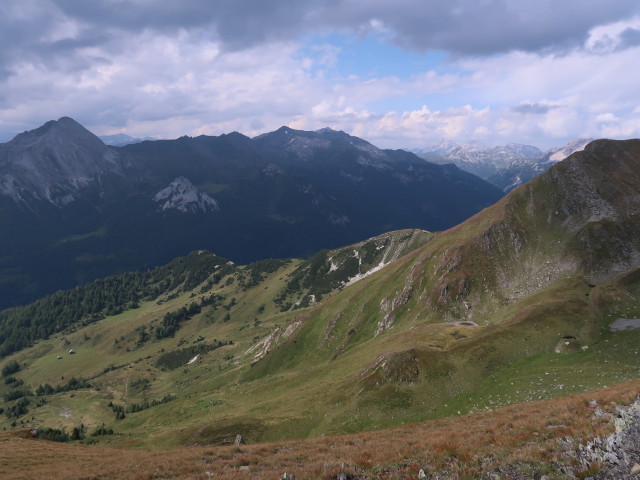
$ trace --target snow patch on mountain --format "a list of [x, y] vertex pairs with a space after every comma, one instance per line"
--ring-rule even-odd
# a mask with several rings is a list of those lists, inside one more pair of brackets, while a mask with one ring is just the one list
[[544, 152], [534, 146], [512, 143], [503, 146], [487, 147], [477, 144], [458, 144], [448, 141], [443, 141], [437, 144], [418, 150], [413, 151], [425, 160], [440, 164], [453, 163], [461, 169], [478, 176], [507, 192], [508, 192], [544, 172], [552, 165], [566, 158], [573, 153], [583, 149], [592, 139], [578, 138], [561, 147], [556, 147]]
[[[415, 230], [411, 236], [398, 240], [392, 233], [380, 236], [378, 239], [383, 241], [389, 238], [389, 241], [376, 247], [376, 251], [380, 257], [380, 262], [366, 271], [362, 271], [362, 260], [360, 253], [357, 249], [353, 249], [353, 257], [358, 259], [358, 273], [346, 280], [344, 287], [349, 286], [379, 271], [397, 259], [406, 252], [408, 245], [412, 243], [419, 233], [419, 230]], [[356, 247], [360, 247], [364, 242], [356, 245]], [[333, 259], [331, 259], [331, 264], [333, 269]]]
[[302, 137], [298, 136], [291, 139], [285, 148], [294, 154], [302, 160], [307, 161], [312, 159], [315, 152], [319, 149], [326, 149], [331, 147], [331, 142], [323, 138], [313, 137]]
[[549, 162], [556, 163], [563, 160], [575, 152], [584, 150], [585, 146], [589, 143], [593, 141], [593, 139], [587, 138], [579, 138], [574, 140], [561, 147], [556, 147], [549, 150], [545, 153], [541, 161], [544, 162]]
[[99, 136], [100, 140], [105, 144], [111, 146], [118, 146], [118, 147], [142, 142], [145, 141], [155, 141], [159, 139], [152, 137], [141, 137], [143, 138], [128, 136], [130, 135], [119, 133], [121, 134], [116, 134]]
[[480, 166], [490, 167], [495, 169], [511, 165], [515, 163], [529, 163], [534, 162], [542, 156], [543, 152], [534, 146], [512, 143], [502, 146], [498, 146], [489, 148], [474, 144], [456, 144], [452, 142], [444, 141], [438, 144], [416, 151], [417, 154], [425, 158], [435, 157], [445, 159], [461, 167], [465, 164]]
[[180, 176], [173, 180], [170, 185], [156, 194], [153, 198], [154, 202], [161, 203], [159, 210], [163, 211], [170, 210], [177, 210], [183, 213], [204, 213], [220, 210], [217, 201], [205, 193], [197, 189], [187, 178]]

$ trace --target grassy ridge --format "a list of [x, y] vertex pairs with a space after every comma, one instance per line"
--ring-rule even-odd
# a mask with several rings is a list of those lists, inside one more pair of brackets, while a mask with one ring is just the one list
[[[18, 362], [22, 368], [15, 376], [29, 390], [47, 382], [54, 387], [73, 376], [91, 381], [92, 389], [46, 396], [40, 405], [31, 400], [28, 414], [0, 417], [0, 427], [41, 426], [70, 429], [82, 423], [94, 427], [103, 423], [124, 436], [97, 439], [135, 446], [166, 446], [223, 442], [238, 432], [253, 441], [270, 441], [374, 430], [401, 424], [490, 409], [514, 403], [564, 396], [639, 377], [640, 361], [636, 346], [639, 330], [610, 332], [607, 326], [617, 318], [640, 318], [640, 272], [630, 264], [637, 241], [628, 239], [624, 226], [636, 213], [627, 204], [638, 198], [625, 182], [617, 195], [597, 178], [590, 184], [584, 173], [604, 166], [589, 157], [583, 171], [579, 163], [558, 167], [455, 228], [438, 234], [397, 232], [331, 252], [322, 252], [311, 260], [271, 261], [254, 265], [216, 268], [193, 289], [176, 288], [125, 312], [37, 343], [5, 360]], [[600, 212], [613, 208], [623, 231], [618, 241], [609, 241], [609, 262], [592, 262], [604, 245], [593, 237]], [[109, 403], [128, 407], [174, 395], [176, 399], [116, 419]], [[193, 313], [181, 317], [172, 336], [145, 335], [158, 330], [165, 318], [184, 309]], [[618, 235], [618, 228], [607, 228], [602, 239]], [[14, 384], [0, 385], [0, 394], [15, 390]], [[161, 368], [167, 356], [178, 359], [170, 367]], [[576, 193], [574, 179], [579, 178], [584, 187]], [[78, 354], [58, 356], [74, 347]], [[0, 408], [13, 408], [17, 399]]]
[[[166, 444], [215, 441], [229, 431], [246, 429], [255, 441], [359, 431], [471, 411], [518, 401], [563, 395], [603, 385], [598, 374], [615, 353], [628, 369], [608, 369], [607, 383], [637, 376], [632, 346], [635, 331], [608, 333], [601, 328], [615, 315], [640, 316], [637, 304], [619, 302], [617, 298], [625, 292], [639, 289], [635, 274], [593, 289], [579, 281], [560, 281], [551, 289], [512, 305], [505, 314], [506, 320], [483, 327], [428, 321], [421, 314], [416, 321], [409, 306], [392, 329], [375, 336], [376, 325], [366, 317], [381, 318], [378, 289], [395, 292], [387, 287], [391, 278], [405, 279], [413, 267], [409, 259], [418, 260], [425, 253], [417, 250], [403, 261], [390, 266], [386, 275], [370, 275], [353, 287], [326, 299], [322, 306], [281, 314], [268, 295], [282, 287], [296, 263], [288, 264], [251, 289], [223, 279], [216, 293], [226, 300], [206, 308], [184, 324], [178, 336], [136, 345], [136, 328], [159, 322], [166, 312], [209, 295], [185, 293], [173, 299], [142, 303], [141, 307], [87, 326], [70, 335], [55, 337], [13, 357], [28, 368], [17, 374], [28, 385], [59, 384], [72, 376], [89, 378], [100, 390], [61, 393], [47, 398], [48, 403], [29, 411], [37, 418], [27, 424], [69, 429], [82, 422], [91, 426], [105, 423], [120, 432], [133, 432], [145, 444]], [[205, 345], [215, 340], [235, 343], [202, 354], [196, 363], [165, 372], [156, 366], [163, 353]], [[265, 357], [250, 366], [246, 350], [276, 328], [298, 321], [302, 324], [291, 337], [274, 346]], [[117, 423], [106, 405], [110, 400], [125, 404], [160, 398], [176, 394], [178, 401], [133, 414]], [[516, 373], [519, 379], [533, 379], [539, 370], [555, 366], [561, 360], [566, 372], [547, 387], [523, 380], [499, 390], [494, 385]], [[553, 351], [564, 336], [573, 336], [590, 349], [557, 354]], [[226, 417], [226, 426], [202, 432], [203, 418], [213, 426]], [[57, 360], [55, 356], [70, 347], [77, 348], [78, 354]], [[624, 349], [614, 350], [610, 339], [627, 338]], [[571, 378], [588, 364], [589, 380]], [[266, 305], [259, 314], [255, 305]], [[235, 297], [235, 305], [225, 310]], [[224, 321], [227, 311], [232, 320]]]

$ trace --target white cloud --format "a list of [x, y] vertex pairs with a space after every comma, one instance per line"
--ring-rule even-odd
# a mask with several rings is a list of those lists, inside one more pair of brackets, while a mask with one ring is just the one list
[[[174, 138], [181, 135], [218, 134], [236, 130], [251, 136], [287, 124], [295, 128], [314, 129], [326, 126], [347, 131], [386, 147], [416, 147], [445, 138], [458, 141], [480, 140], [492, 144], [515, 141], [547, 147], [574, 136], [638, 136], [640, 69], [633, 68], [640, 54], [633, 32], [640, 27], [639, 16], [621, 20], [622, 6], [613, 23], [599, 26], [594, 12], [580, 12], [580, 28], [558, 39], [531, 40], [531, 48], [513, 51], [544, 18], [535, 19], [537, 4], [512, 2], [513, 12], [498, 11], [498, 19], [509, 17], [526, 23], [524, 31], [492, 50], [502, 52], [485, 56], [449, 58], [448, 62], [404, 78], [390, 71], [375, 78], [362, 78], [353, 72], [337, 73], [344, 46], [325, 42], [311, 46], [312, 55], [296, 39], [299, 32], [294, 27], [281, 35], [267, 31], [283, 23], [285, 16], [253, 33], [246, 29], [236, 34], [220, 25], [223, 17], [213, 20], [207, 3], [189, 0], [194, 12], [186, 13], [166, 6], [144, 21], [143, 8], [135, 4], [129, 12], [116, 12], [87, 6], [70, 15], [71, 0], [51, 0], [27, 16], [15, 1], [12, 21], [28, 32], [40, 32], [31, 38], [17, 30], [0, 58], [0, 131], [17, 133], [63, 115], [70, 115], [99, 134], [125, 131], [132, 135]], [[440, 37], [424, 37], [412, 23], [423, 20], [424, 11], [412, 12], [413, 0], [372, 3], [368, 11], [364, 2], [339, 0], [335, 12], [319, 7], [309, 10], [302, 1], [289, 13], [321, 31], [355, 31], [415, 47], [449, 44]], [[476, 2], [457, 0], [449, 7], [437, 5], [442, 24], [457, 28], [473, 19]], [[547, 48], [570, 38], [572, 47]], [[277, 12], [290, 2], [271, 2]], [[399, 36], [403, 24], [412, 38]], [[571, 9], [563, 9], [558, 16], [567, 19]], [[597, 0], [591, 3], [596, 10], [606, 4]], [[453, 52], [464, 48], [448, 45]], [[25, 3], [35, 9], [38, 2]]]
[[607, 54], [628, 46], [625, 42], [625, 34], [631, 31], [640, 31], [640, 17], [636, 16], [629, 19], [595, 27], [591, 30], [585, 43], [585, 48], [589, 51], [596, 54]]

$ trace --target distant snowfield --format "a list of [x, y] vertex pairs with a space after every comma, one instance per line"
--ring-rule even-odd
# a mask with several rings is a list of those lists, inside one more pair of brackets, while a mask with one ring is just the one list
[[[352, 277], [346, 282], [344, 286], [346, 287], [351, 285], [369, 276], [385, 267], [389, 263], [385, 263], [383, 259], [379, 264], [375, 266], [371, 269], [363, 273], [359, 273]], [[358, 257], [359, 261], [361, 259]]]
[[624, 331], [624, 330], [640, 328], [640, 318], [632, 319], [618, 318], [608, 326], [611, 331]]

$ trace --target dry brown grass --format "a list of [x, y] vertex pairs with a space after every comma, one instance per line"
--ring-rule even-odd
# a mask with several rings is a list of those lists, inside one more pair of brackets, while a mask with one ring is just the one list
[[615, 404], [631, 403], [640, 390], [640, 379], [605, 389], [576, 396], [517, 405], [490, 412], [426, 422], [379, 431], [343, 436], [277, 443], [221, 447], [188, 447], [166, 451], [128, 450], [96, 446], [61, 444], [29, 438], [25, 432], [5, 432], [0, 435], [0, 479], [132, 479], [139, 480], [162, 479], [278, 479], [286, 471], [300, 479], [331, 479], [341, 472], [384, 479], [416, 478], [420, 468], [445, 469], [455, 478], [473, 478], [504, 463], [565, 461], [556, 439], [569, 435], [579, 439], [588, 439], [606, 434], [613, 429], [610, 421], [595, 418], [589, 400], [597, 400], [603, 410], [613, 410]]

